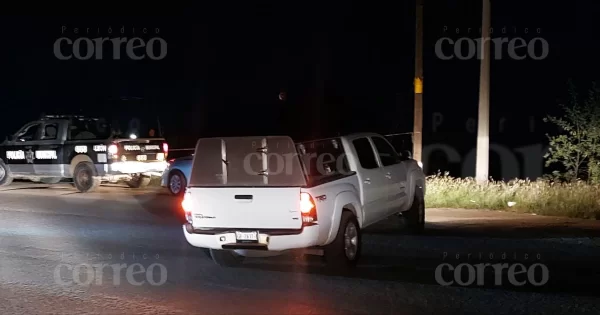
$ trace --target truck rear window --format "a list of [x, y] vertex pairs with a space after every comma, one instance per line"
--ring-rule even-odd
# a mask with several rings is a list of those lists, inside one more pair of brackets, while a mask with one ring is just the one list
[[332, 178], [347, 175], [351, 173], [344, 149], [339, 138], [320, 140], [315, 141], [299, 143], [297, 149], [306, 174], [310, 182], [318, 182]]
[[105, 121], [101, 119], [74, 119], [69, 125], [68, 136], [68, 140], [77, 140], [108, 139], [111, 135], [111, 128], [109, 124]]
[[199, 139], [196, 145], [189, 185], [191, 187], [221, 187], [225, 186], [242, 187], [301, 187], [306, 185], [306, 179], [297, 153], [295, 144], [291, 138], [283, 136], [266, 136], [264, 137], [242, 137], [208, 138]]

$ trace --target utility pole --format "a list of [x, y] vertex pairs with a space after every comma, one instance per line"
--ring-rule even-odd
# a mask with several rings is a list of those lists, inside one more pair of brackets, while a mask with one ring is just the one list
[[309, 135], [313, 138], [318, 137], [323, 137], [323, 134], [327, 134], [328, 130], [324, 130], [322, 126], [326, 126], [323, 122], [323, 115], [326, 104], [325, 101], [325, 93], [326, 83], [328, 79], [329, 71], [329, 59], [330, 55], [329, 53], [328, 38], [326, 33], [319, 32], [314, 42], [315, 52], [315, 84], [314, 95], [315, 99], [313, 103], [314, 108], [312, 118], [312, 126], [320, 126], [312, 129], [313, 134]]
[[481, 184], [487, 183], [489, 176], [489, 92], [490, 70], [490, 44], [491, 10], [490, 0], [483, 0], [482, 21], [482, 38], [480, 44], [480, 49], [481, 53], [480, 58], [481, 65], [480, 72], [479, 106], [478, 125], [477, 139], [476, 160], [476, 181]]
[[415, 67], [414, 90], [414, 112], [413, 135], [413, 159], [421, 162], [422, 156], [422, 135], [423, 113], [423, 34], [423, 6], [424, 0], [416, 0], [416, 29], [415, 52]]

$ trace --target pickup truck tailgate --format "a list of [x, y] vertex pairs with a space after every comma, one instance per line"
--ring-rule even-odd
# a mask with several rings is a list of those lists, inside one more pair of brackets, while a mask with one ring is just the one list
[[165, 140], [161, 138], [155, 138], [151, 139], [122, 139], [114, 141], [118, 146], [118, 158], [122, 161], [139, 161], [143, 162], [150, 161], [164, 161], [168, 153], [165, 146]]
[[242, 188], [227, 187], [223, 188], [191, 188], [190, 193], [193, 223], [194, 228], [246, 228], [269, 229], [299, 229], [303, 225], [299, 209], [300, 201], [300, 188], [296, 187], [274, 188], [265, 187], [251, 188]]

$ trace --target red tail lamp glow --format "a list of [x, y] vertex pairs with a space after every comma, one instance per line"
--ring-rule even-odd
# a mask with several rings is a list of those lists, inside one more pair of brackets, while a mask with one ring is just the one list
[[181, 203], [183, 210], [187, 213], [191, 212], [192, 208], [190, 196], [190, 192], [186, 192]]
[[300, 198], [300, 209], [301, 213], [306, 214], [310, 213], [315, 207], [315, 205], [311, 196], [307, 193], [301, 193]]
[[108, 148], [108, 152], [113, 155], [117, 155], [118, 153], [118, 146], [115, 144], [111, 144]]

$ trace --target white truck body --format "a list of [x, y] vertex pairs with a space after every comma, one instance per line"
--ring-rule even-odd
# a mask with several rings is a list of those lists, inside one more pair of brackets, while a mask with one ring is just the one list
[[[197, 144], [189, 186], [184, 196], [183, 205], [187, 221], [183, 228], [186, 239], [193, 246], [215, 250], [233, 250], [238, 256], [266, 256], [292, 249], [329, 246], [339, 237], [340, 225], [348, 226], [348, 218], [357, 223], [359, 230], [399, 213], [415, 208], [412, 201], [418, 199], [421, 204], [425, 190], [425, 176], [417, 161], [399, 156], [383, 136], [364, 133], [297, 144], [288, 137], [257, 137], [200, 139]], [[354, 242], [361, 240], [356, 236]]]

